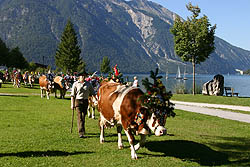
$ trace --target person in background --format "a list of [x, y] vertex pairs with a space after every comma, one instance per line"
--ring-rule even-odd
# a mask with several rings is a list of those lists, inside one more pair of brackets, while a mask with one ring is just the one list
[[136, 76], [134, 76], [134, 78], [133, 85], [131, 86], [135, 87], [139, 87], [138, 80]]
[[48, 80], [51, 82], [53, 82], [53, 77], [54, 79], [53, 75], [49, 69], [47, 76]]
[[94, 90], [92, 86], [89, 82], [85, 80], [85, 78], [87, 75], [84, 71], [83, 73], [79, 73], [79, 80], [74, 83], [72, 87], [71, 98], [71, 107], [72, 111], [75, 107], [77, 114], [77, 122], [79, 137], [81, 138], [85, 138], [85, 117], [87, 113], [88, 105], [88, 97], [95, 94]]

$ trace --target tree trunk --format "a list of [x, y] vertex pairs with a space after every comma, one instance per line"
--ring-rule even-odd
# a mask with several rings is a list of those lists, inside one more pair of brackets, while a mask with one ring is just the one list
[[192, 58], [193, 72], [193, 95], [195, 95], [195, 62], [194, 58]]

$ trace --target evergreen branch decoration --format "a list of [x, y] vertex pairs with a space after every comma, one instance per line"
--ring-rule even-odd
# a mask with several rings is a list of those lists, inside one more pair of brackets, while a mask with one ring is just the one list
[[171, 99], [172, 95], [171, 91], [167, 92], [166, 89], [161, 80], [162, 76], [158, 76], [158, 69], [157, 67], [155, 72], [151, 71], [150, 72], [150, 76], [153, 80], [153, 83], [150, 82], [148, 78], [143, 79], [142, 82], [142, 86], [143, 84], [147, 92], [142, 96], [141, 96], [139, 100], [141, 100], [143, 106], [149, 109], [150, 112], [155, 113], [160, 117], [166, 114], [168, 117], [172, 116], [173, 118], [176, 114], [173, 112], [174, 108], [174, 104], [170, 102], [170, 97]]

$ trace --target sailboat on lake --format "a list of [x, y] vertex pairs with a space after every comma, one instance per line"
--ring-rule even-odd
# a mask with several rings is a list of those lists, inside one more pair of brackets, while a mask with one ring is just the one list
[[166, 77], [166, 81], [168, 78], [168, 70], [167, 68], [165, 79]]
[[168, 77], [168, 60], [166, 59], [167, 60], [167, 64], [166, 69], [167, 67], [166, 71], [166, 75], [165, 78], [167, 81]]
[[183, 79], [181, 76], [180, 69], [178, 65], [178, 67], [176, 77], [176, 79]]
[[186, 76], [186, 65], [184, 69], [183, 80], [187, 80], [188, 78]]

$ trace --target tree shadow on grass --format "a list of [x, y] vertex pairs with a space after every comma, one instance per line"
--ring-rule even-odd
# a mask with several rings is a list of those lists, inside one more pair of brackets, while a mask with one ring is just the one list
[[213, 150], [205, 145], [191, 141], [179, 140], [169, 140], [165, 141], [155, 141], [147, 142], [145, 146], [149, 150], [153, 152], [159, 152], [165, 154], [162, 156], [167, 156], [179, 158], [185, 161], [190, 161], [199, 163], [201, 165], [209, 166], [224, 165], [229, 164], [228, 156], [224, 153]]
[[232, 160], [234, 161], [230, 162], [236, 166], [250, 166], [250, 156], [249, 158], [250, 150], [250, 142], [249, 137], [235, 137], [213, 136], [203, 135], [202, 138], [213, 139], [210, 141], [221, 141], [219, 142], [210, 142], [209, 144], [222, 150], [228, 154], [230, 158], [234, 159]]
[[73, 152], [57, 151], [53, 151], [47, 150], [49, 151], [28, 151], [12, 153], [0, 153], [0, 159], [1, 157], [10, 156], [15, 156], [24, 158], [29, 157], [44, 157], [61, 156], [68, 156], [82, 154], [90, 154], [94, 152], [87, 152], [89, 151], [81, 152]]

